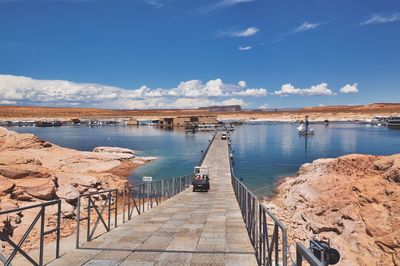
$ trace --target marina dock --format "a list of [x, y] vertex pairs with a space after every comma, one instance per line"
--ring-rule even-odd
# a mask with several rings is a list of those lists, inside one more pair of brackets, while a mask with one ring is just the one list
[[231, 182], [231, 171], [227, 141], [217, 135], [206, 155], [202, 165], [209, 167], [211, 188], [209, 192], [194, 192], [189, 188], [159, 205], [89, 242], [78, 249], [68, 252], [52, 262], [51, 266], [58, 265], [257, 265], [255, 251], [250, 240]]

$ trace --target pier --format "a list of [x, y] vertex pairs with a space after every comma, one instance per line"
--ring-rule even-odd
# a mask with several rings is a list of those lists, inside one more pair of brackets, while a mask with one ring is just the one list
[[255, 250], [250, 240], [231, 182], [231, 172], [227, 141], [217, 135], [208, 150], [202, 165], [209, 167], [210, 181], [210, 192], [194, 192], [189, 188], [159, 205], [89, 242], [78, 249], [68, 252], [49, 265], [190, 265], [258, 265], [255, 254]]
[[[293, 252], [297, 257], [292, 257], [289, 249], [285, 225], [263, 204], [257, 198], [232, 171], [232, 154], [229, 133], [227, 139], [222, 139], [222, 132], [214, 134], [198, 165], [207, 166], [209, 170], [210, 188], [209, 192], [193, 192], [191, 185], [193, 174], [180, 177], [127, 186], [122, 191], [115, 189], [83, 194], [78, 197], [75, 235], [61, 239], [61, 225], [60, 221], [62, 205], [60, 199], [16, 209], [1, 211], [0, 215], [7, 215], [27, 209], [39, 209], [37, 216], [27, 230], [23, 238], [17, 242], [8, 236], [7, 226], [0, 235], [3, 242], [7, 242], [15, 249], [10, 255], [4, 256], [0, 252], [0, 261], [7, 265], [102, 265], [278, 265], [288, 266], [291, 261], [294, 265], [301, 266], [303, 260], [314, 266], [324, 266], [302, 243], [297, 243]], [[24, 243], [34, 227], [40, 226], [38, 233], [40, 243], [39, 248], [28, 253], [23, 250]], [[45, 229], [45, 208], [58, 207], [57, 219], [52, 228]], [[56, 240], [45, 244], [44, 239], [47, 234], [53, 234]]]

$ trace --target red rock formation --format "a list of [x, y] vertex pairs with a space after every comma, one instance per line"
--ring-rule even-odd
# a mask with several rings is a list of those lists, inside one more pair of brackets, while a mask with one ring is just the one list
[[342, 255], [341, 265], [400, 265], [400, 155], [387, 156], [349, 155], [335, 159], [321, 159], [302, 166], [297, 176], [288, 178], [278, 187], [276, 196], [267, 203], [277, 215], [287, 225], [290, 242], [299, 241], [306, 241], [315, 237], [321, 239], [330, 240], [332, 246], [338, 249]]
[[[75, 208], [79, 194], [89, 191], [94, 192], [111, 188], [121, 188], [125, 185], [128, 174], [137, 166], [154, 158], [136, 158], [132, 150], [108, 147], [99, 149], [95, 152], [83, 152], [60, 147], [39, 139], [31, 134], [19, 134], [0, 127], [0, 210], [7, 210], [15, 208], [58, 198], [62, 200], [62, 213], [64, 218], [73, 218], [75, 214]], [[11, 216], [11, 220], [4, 216], [0, 217], [0, 232], [8, 221], [13, 225], [18, 224], [15, 230], [17, 236], [23, 232], [36, 214], [34, 210], [26, 210], [20, 215], [16, 214]], [[56, 209], [48, 212], [48, 221], [52, 220]]]

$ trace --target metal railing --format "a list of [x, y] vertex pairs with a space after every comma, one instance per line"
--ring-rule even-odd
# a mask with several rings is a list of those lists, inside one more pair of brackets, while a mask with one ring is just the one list
[[215, 132], [214, 131], [213, 136], [211, 140], [209, 140], [209, 143], [206, 149], [207, 150], [202, 151], [202, 155], [197, 165], [197, 166], [201, 166], [204, 161], [205, 158], [213, 142], [214, 141], [217, 134], [217, 132]]
[[[111, 190], [102, 191], [83, 194], [78, 197], [77, 212], [77, 229], [76, 248], [79, 248], [80, 238], [80, 222], [87, 219], [86, 236], [87, 241], [91, 241], [95, 237], [95, 233], [98, 228], [100, 221], [104, 228], [108, 233], [112, 228], [117, 226], [117, 221], [118, 191], [116, 188]], [[82, 206], [84, 199], [85, 201], [86, 213], [86, 217], [81, 217], [81, 210]], [[111, 224], [112, 215], [114, 220], [114, 224]], [[94, 221], [93, 229], [92, 226], [92, 219], [96, 219]]]
[[[49, 234], [56, 233], [56, 243], [55, 241], [56, 248], [55, 257], [58, 258], [60, 257], [60, 252], [61, 208], [61, 200], [55, 200], [47, 202], [38, 204], [19, 208], [10, 210], [0, 211], [0, 217], [7, 214], [7, 218], [3, 222], [3, 227], [0, 233], [0, 239], [4, 242], [8, 243], [13, 249], [11, 253], [8, 257], [3, 255], [4, 265], [10, 265], [13, 260], [18, 253], [24, 257], [27, 260], [34, 265], [44, 265], [44, 244], [45, 236]], [[8, 216], [13, 213], [18, 213], [27, 210], [36, 208], [40, 209], [30, 225], [23, 235], [21, 239], [16, 243], [12, 238], [15, 227], [11, 223], [11, 221]], [[37, 262], [33, 257], [23, 250], [23, 246], [32, 231], [40, 219], [39, 242], [39, 257]], [[45, 231], [45, 225], [46, 221], [45, 216], [47, 206], [57, 205], [57, 211], [56, 224], [55, 228]]]
[[[249, 236], [251, 242], [254, 248], [257, 261], [259, 265], [266, 265], [270, 266], [275, 265], [279, 265], [288, 266], [288, 248], [286, 227], [275, 215], [259, 202], [257, 198], [233, 173], [233, 158], [230, 156], [231, 176], [231, 180], [234, 192], [240, 208]], [[304, 259], [310, 266], [323, 266], [323, 263], [316, 258], [313, 254], [300, 243], [296, 243], [296, 261], [292, 265], [301, 266]], [[228, 145], [229, 153], [232, 154], [231, 146], [229, 140]]]
[[127, 185], [123, 191], [123, 222], [132, 219], [135, 211], [139, 215], [146, 211], [146, 205], [148, 210], [153, 207], [183, 191], [190, 187], [193, 178], [193, 174], [190, 174], [180, 177], [159, 180], [147, 184], [143, 183], [135, 185]]
[[243, 218], [252, 244], [255, 249], [257, 261], [261, 265], [287, 265], [287, 234], [285, 225], [280, 221], [264, 206], [260, 203], [255, 195], [240, 181], [236, 177], [232, 172], [232, 183], [235, 194], [242, 213]]
[[305, 248], [301, 243], [296, 243], [296, 266], [301, 266], [304, 259], [309, 265], [314, 266], [324, 266], [324, 264], [314, 256], [309, 249]]

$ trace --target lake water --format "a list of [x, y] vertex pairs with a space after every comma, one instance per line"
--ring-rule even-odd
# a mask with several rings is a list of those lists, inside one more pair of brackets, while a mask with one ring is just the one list
[[[388, 129], [384, 127], [374, 127], [356, 124], [332, 123], [328, 126], [320, 125], [310, 125], [316, 132], [315, 136], [307, 138], [299, 137], [296, 130], [297, 125], [285, 123], [266, 123], [255, 125], [245, 125], [237, 126], [232, 137], [232, 147], [234, 151], [234, 170], [236, 175], [242, 177], [247, 186], [259, 196], [271, 196], [280, 177], [294, 175], [301, 164], [320, 158], [335, 157], [352, 153], [361, 153], [381, 155], [400, 153], [400, 131]], [[40, 128], [32, 127], [14, 127], [10, 129], [17, 131], [33, 133], [41, 138], [62, 146], [76, 149], [89, 151], [98, 146], [116, 146], [130, 148], [138, 151], [138, 156], [155, 156], [159, 159], [138, 169], [129, 179], [137, 182], [145, 175], [153, 176], [155, 180], [187, 174], [192, 171], [194, 166], [201, 157], [201, 151], [205, 149], [212, 133], [185, 134], [183, 129], [165, 130], [154, 127], [119, 126], [91, 127], [82, 126], [77, 127]]]

